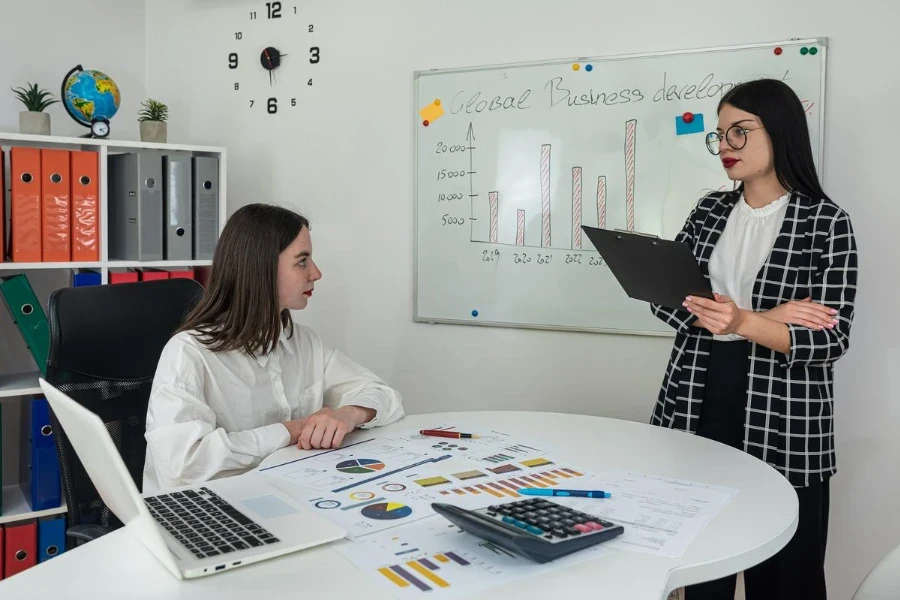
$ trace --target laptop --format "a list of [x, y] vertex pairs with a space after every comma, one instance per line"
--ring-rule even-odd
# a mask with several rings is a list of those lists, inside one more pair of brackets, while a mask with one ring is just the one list
[[686, 243], [662, 239], [649, 234], [582, 226], [584, 231], [629, 297], [675, 309], [681, 308], [685, 298], [690, 295], [710, 299], [714, 298], [710, 284], [703, 274], [690, 248]]
[[39, 383], [53, 411], [104, 502], [134, 536], [178, 579], [201, 577], [341, 539], [347, 535], [345, 530], [315, 514], [283, 493], [264, 475], [252, 471], [238, 476], [213, 480], [203, 484], [183, 487], [164, 493], [142, 498], [101, 419], [40, 377]]

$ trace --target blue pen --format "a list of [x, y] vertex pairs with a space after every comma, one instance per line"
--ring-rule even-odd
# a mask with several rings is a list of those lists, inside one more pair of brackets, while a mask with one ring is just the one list
[[566, 496], [577, 497], [600, 498], [611, 498], [611, 493], [598, 490], [572, 490], [560, 489], [538, 488], [523, 488], [518, 490], [518, 494], [533, 496]]

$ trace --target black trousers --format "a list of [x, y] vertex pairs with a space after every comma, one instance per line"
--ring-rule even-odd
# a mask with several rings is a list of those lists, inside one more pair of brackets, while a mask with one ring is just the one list
[[[823, 482], [796, 489], [799, 501], [799, 518], [797, 531], [788, 544], [778, 553], [764, 562], [743, 572], [746, 600], [826, 600], [824, 567], [829, 511], [829, 484], [827, 479]], [[745, 341], [714, 341], [708, 366], [704, 398], [699, 419], [697, 434], [729, 445], [739, 449], [743, 449], [749, 344]], [[685, 600], [732, 600], [735, 594], [736, 574], [721, 579], [685, 587]]]

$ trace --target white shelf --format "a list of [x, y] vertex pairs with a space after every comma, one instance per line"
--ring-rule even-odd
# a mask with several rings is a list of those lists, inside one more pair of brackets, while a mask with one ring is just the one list
[[35, 263], [15, 262], [2, 262], [0, 265], [0, 270], [23, 270], [46, 269], [64, 269], [87, 268], [99, 268], [105, 265], [101, 262], [39, 262]]
[[147, 268], [187, 267], [202, 266], [211, 266], [212, 260], [183, 260], [139, 261], [111, 260], [101, 263], [102, 266], [112, 268], [136, 268], [140, 267]]
[[43, 392], [38, 383], [38, 379], [41, 375], [40, 371], [34, 371], [30, 372], [8, 375], [0, 375], [0, 398], [8, 397], [25, 396], [35, 394], [42, 394]]
[[64, 501], [60, 507], [37, 511], [32, 511], [30, 505], [26, 499], [19, 484], [4, 486], [2, 492], [3, 503], [2, 510], [2, 515], [0, 515], [0, 524], [35, 519], [67, 512], [67, 508]]
[[10, 142], [23, 146], [33, 146], [37, 147], [51, 145], [72, 146], [84, 148], [106, 146], [111, 152], [126, 151], [137, 149], [153, 149], [173, 151], [202, 152], [214, 154], [225, 153], [225, 147], [143, 142], [139, 141], [108, 139], [103, 139], [11, 133], [0, 132], [0, 142]]

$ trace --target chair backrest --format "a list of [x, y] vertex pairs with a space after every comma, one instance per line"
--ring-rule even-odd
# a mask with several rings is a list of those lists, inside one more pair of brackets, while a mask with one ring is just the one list
[[[54, 291], [49, 300], [48, 321], [50, 332], [50, 348], [47, 363], [46, 380], [100, 417], [104, 422], [138, 489], [142, 489], [142, 474], [146, 448], [145, 431], [150, 389], [160, 355], [164, 346], [202, 295], [204, 289], [195, 280], [178, 278], [133, 283], [65, 288]], [[68, 526], [87, 524], [101, 525], [111, 530], [123, 525], [104, 504], [52, 411], [51, 422], [59, 456], [63, 488], [68, 510]]]
[[900, 546], [897, 546], [880, 560], [869, 572], [859, 586], [853, 596], [852, 600], [895, 600], [900, 598]]

